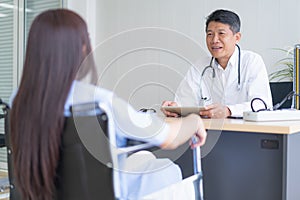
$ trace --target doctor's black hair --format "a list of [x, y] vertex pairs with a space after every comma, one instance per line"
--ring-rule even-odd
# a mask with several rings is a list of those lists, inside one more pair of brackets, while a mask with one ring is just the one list
[[209, 15], [206, 19], [207, 19], [206, 23], [206, 27], [205, 31], [207, 32], [208, 24], [213, 21], [218, 22], [229, 25], [231, 30], [234, 34], [241, 31], [240, 30], [241, 22], [239, 17], [236, 13], [232, 12], [233, 11], [218, 9], [220, 10], [216, 10]]

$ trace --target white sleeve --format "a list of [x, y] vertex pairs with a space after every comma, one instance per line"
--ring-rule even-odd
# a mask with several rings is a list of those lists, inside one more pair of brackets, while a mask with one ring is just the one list
[[175, 99], [174, 101], [178, 103], [178, 105], [187, 106], [197, 106], [199, 103], [200, 96], [199, 93], [199, 88], [201, 74], [200, 74], [198, 69], [194, 66], [192, 66], [188, 71], [184, 78], [181, 82], [176, 92]]
[[248, 66], [249, 64], [248, 69], [246, 76], [248, 81], [247, 86], [247, 101], [240, 104], [231, 105], [227, 105], [231, 111], [232, 116], [241, 116], [243, 115], [243, 111], [250, 111], [251, 109], [250, 103], [253, 98], [260, 98], [266, 103], [267, 107], [268, 108], [272, 108], [272, 98], [271, 93], [268, 76], [266, 68], [262, 58], [257, 54], [253, 54], [256, 56], [249, 59]]
[[119, 136], [131, 139], [147, 142], [151, 143], [158, 146], [165, 142], [167, 138], [169, 131], [169, 126], [164, 121], [164, 120], [158, 117], [154, 114], [143, 113], [141, 112], [137, 112], [133, 107], [123, 100], [117, 97], [112, 97], [112, 114], [117, 131]]
[[250, 107], [250, 102], [244, 102], [244, 103], [232, 105], [227, 105], [227, 106], [230, 110], [231, 112], [231, 116], [236, 116], [241, 117], [243, 116], [243, 112], [245, 111], [249, 111], [251, 110]]

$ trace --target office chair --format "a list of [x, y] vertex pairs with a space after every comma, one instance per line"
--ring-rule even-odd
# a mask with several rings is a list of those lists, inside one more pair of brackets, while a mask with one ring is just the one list
[[[5, 174], [7, 173], [3, 172], [3, 174], [1, 178], [0, 179], [0, 199], [7, 199], [9, 196], [9, 190], [10, 186], [8, 178]], [[0, 115], [1, 123], [3, 118], [4, 120], [5, 114], [6, 113], [3, 113], [1, 108], [9, 107], [8, 106], [6, 103], [2, 102], [1, 97], [0, 99]], [[1, 131], [0, 138], [0, 148], [6, 148], [5, 138], [5, 134], [2, 132]]]
[[[273, 104], [274, 105], [282, 101], [286, 96], [289, 92], [293, 91], [293, 82], [269, 82], [272, 96]], [[280, 109], [285, 108], [291, 108], [292, 104], [292, 98], [284, 102], [284, 103], [280, 108]]]

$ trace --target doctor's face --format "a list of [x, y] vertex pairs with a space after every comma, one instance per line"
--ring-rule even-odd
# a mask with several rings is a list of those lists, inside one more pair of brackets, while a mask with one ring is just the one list
[[206, 37], [206, 41], [207, 47], [213, 57], [217, 59], [218, 63], [224, 68], [226, 67], [229, 60], [235, 49], [235, 45], [237, 44], [240, 39], [241, 35], [240, 32], [236, 33], [233, 33], [229, 25], [218, 22], [213, 21], [208, 24], [207, 28]]

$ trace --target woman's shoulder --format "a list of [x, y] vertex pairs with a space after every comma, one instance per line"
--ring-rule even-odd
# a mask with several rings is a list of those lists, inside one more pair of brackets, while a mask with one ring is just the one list
[[110, 94], [113, 92], [109, 90], [96, 85], [91, 84], [79, 81], [74, 81], [73, 85], [75, 90], [82, 90], [87, 92], [88, 93], [103, 93]]
[[114, 93], [106, 89], [99, 87], [95, 85], [89, 84], [82, 82], [78, 81], [74, 81], [74, 82], [71, 88], [69, 96], [73, 101], [73, 104], [78, 103], [82, 103], [96, 101], [94, 102], [106, 101], [110, 101]]

